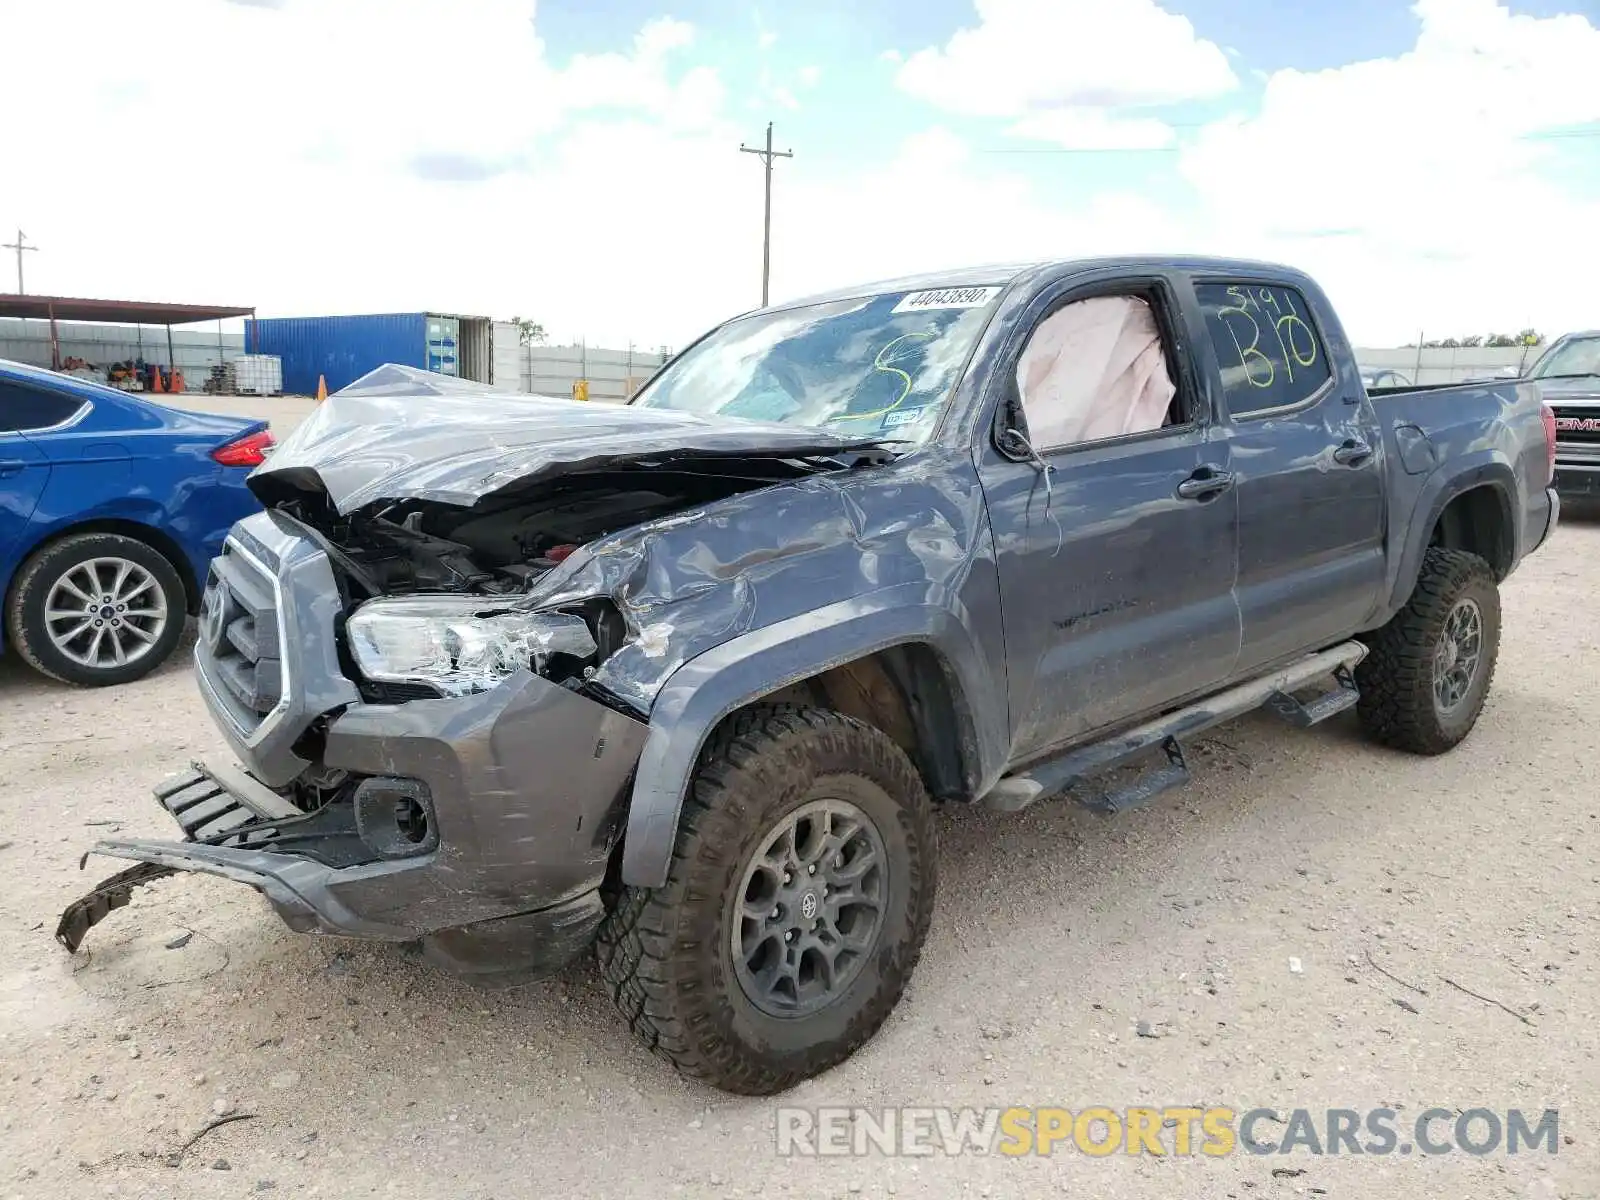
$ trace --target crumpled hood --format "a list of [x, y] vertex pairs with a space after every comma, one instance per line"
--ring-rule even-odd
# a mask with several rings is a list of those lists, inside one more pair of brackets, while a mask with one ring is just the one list
[[726, 418], [707, 418], [681, 412], [540, 397], [504, 391], [392, 363], [379, 367], [325, 400], [249, 477], [249, 486], [265, 504], [305, 491], [324, 491], [342, 515], [379, 500], [421, 499], [467, 508], [495, 492], [527, 486], [575, 472], [625, 463], [736, 456], [773, 457], [823, 456], [880, 446], [882, 438], [848, 437], [818, 428]]

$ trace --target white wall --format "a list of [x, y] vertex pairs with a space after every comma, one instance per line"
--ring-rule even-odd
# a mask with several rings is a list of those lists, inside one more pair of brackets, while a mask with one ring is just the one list
[[[99, 366], [143, 356], [146, 361], [169, 367], [166, 327], [58, 321], [57, 328], [61, 359], [80, 358]], [[198, 390], [206, 378], [210, 367], [243, 354], [243, 332], [219, 334], [213, 322], [209, 329], [203, 325], [172, 328], [173, 355], [189, 389]], [[46, 368], [52, 365], [49, 321], [0, 317], [0, 358]]]
[[1354, 353], [1361, 368], [1380, 368], [1398, 371], [1411, 383], [1418, 385], [1455, 383], [1470, 378], [1491, 377], [1508, 367], [1518, 368], [1531, 367], [1546, 346], [1524, 348], [1433, 348], [1420, 350], [1414, 347], [1384, 349], [1356, 348]]
[[[660, 351], [607, 349], [577, 345], [524, 347], [517, 344], [515, 327], [505, 323], [495, 324], [495, 387], [511, 387], [522, 392], [570, 398], [575, 381], [588, 379], [590, 401], [621, 403], [634, 393], [663, 363]], [[508, 383], [515, 368], [517, 383]]]

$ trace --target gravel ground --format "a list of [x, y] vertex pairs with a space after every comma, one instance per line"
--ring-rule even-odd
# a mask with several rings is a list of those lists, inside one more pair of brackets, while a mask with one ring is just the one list
[[[1500, 671], [1478, 730], [1452, 755], [1425, 761], [1369, 747], [1345, 719], [1299, 734], [1258, 715], [1198, 741], [1196, 782], [1114, 821], [1056, 802], [1016, 816], [953, 810], [942, 815], [940, 905], [922, 964], [903, 1003], [880, 1035], [850, 1062], [784, 1098], [795, 1105], [1178, 1105], [1375, 1108], [1560, 1108], [1563, 1141], [1556, 1156], [1091, 1158], [1066, 1150], [1049, 1158], [799, 1159], [776, 1156], [774, 1102], [731, 1098], [683, 1081], [628, 1039], [587, 962], [546, 983], [486, 992], [439, 975], [404, 950], [291, 935], [251, 891], [214, 879], [178, 878], [147, 888], [68, 957], [50, 937], [60, 909], [118, 864], [77, 857], [102, 834], [169, 835], [148, 788], [189, 760], [223, 750], [179, 658], [152, 678], [118, 690], [78, 691], [36, 678], [11, 657], [0, 671], [0, 1197], [169, 1196], [792, 1196], [1397, 1197], [1600, 1197], [1600, 1143], [1587, 1102], [1600, 1096], [1600, 807], [1588, 769], [1599, 749], [1600, 646], [1590, 617], [1600, 585], [1600, 522], [1572, 520], [1507, 583]], [[220, 1111], [252, 1116], [215, 1129], [175, 1161], [170, 1156]], [[275, 404], [281, 426], [307, 410], [305, 401]]]

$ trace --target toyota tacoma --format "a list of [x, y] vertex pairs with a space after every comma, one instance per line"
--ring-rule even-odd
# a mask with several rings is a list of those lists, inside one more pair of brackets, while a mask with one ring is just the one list
[[205, 581], [195, 656], [198, 687], [233, 754], [200, 763], [156, 789], [181, 839], [105, 838], [91, 852], [135, 862], [64, 912], [56, 935], [69, 950], [139, 885], [182, 871], [217, 875], [255, 888], [294, 930], [419, 945], [431, 961], [469, 975], [550, 973], [594, 947], [601, 975], [632, 1030], [685, 1073], [735, 1093], [770, 1094], [842, 1061], [873, 1035], [902, 995], [934, 916], [936, 805], [978, 803], [1009, 812], [1062, 793], [1114, 814], [1187, 779], [1186, 738], [1257, 707], [1306, 727], [1350, 708], [1376, 741], [1423, 755], [1450, 750], [1479, 719], [1501, 639], [1500, 583], [1554, 528], [1553, 418], [1527, 381], [1368, 395], [1340, 322], [1316, 283], [1292, 269], [1234, 260], [1128, 258], [975, 269], [850, 288], [730, 319], [672, 360], [627, 407], [501, 394], [408, 368], [384, 366], [327, 399], [249, 479], [266, 510], [237, 524]]

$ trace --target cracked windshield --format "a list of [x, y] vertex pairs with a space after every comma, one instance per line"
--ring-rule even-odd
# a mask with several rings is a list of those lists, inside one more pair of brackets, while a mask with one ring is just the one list
[[883, 434], [896, 440], [922, 441], [933, 431], [959, 371], [988, 320], [1002, 289], [997, 285], [881, 295], [805, 306], [742, 318], [721, 327], [664, 369], [636, 401], [639, 406], [830, 428], [848, 434]]

